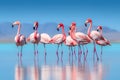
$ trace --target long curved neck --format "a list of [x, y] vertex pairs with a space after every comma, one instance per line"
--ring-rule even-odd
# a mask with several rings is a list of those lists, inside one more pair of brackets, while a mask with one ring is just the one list
[[18, 27], [17, 34], [20, 34], [20, 30], [21, 26], [19, 23]]
[[65, 26], [60, 27], [62, 28], [62, 34], [65, 34], [64, 27]]
[[100, 30], [100, 34], [102, 35], [102, 30]]
[[70, 31], [70, 35], [72, 39], [76, 40], [76, 35], [75, 37], [76, 30], [76, 26]]
[[88, 29], [87, 34], [90, 35], [91, 30], [92, 26], [92, 22], [90, 22], [90, 25]]

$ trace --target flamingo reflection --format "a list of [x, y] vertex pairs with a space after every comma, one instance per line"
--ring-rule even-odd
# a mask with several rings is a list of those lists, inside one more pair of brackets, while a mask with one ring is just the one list
[[32, 68], [31, 66], [30, 73], [31, 80], [40, 80], [40, 67], [39, 66], [37, 57], [34, 57], [34, 66]]
[[25, 69], [22, 64], [22, 58], [19, 58], [18, 61], [18, 63], [15, 68], [15, 80], [25, 80]]

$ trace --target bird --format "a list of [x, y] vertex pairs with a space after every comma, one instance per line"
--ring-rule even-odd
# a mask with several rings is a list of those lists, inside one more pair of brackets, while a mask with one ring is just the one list
[[[70, 27], [71, 34], [70, 35], [72, 38], [73, 39], [78, 43], [78, 49], [79, 47], [78, 51], [79, 49], [78, 54], [78, 56], [81, 55], [82, 52], [81, 49], [80, 45], [84, 45], [90, 43], [91, 41], [92, 40], [88, 37], [89, 36], [81, 32], [76, 32], [76, 23], [74, 22], [73, 21]], [[87, 53], [85, 55], [85, 52], [83, 50], [84, 58], [85, 59], [86, 59]], [[88, 50], [85, 51], [88, 52]], [[84, 47], [82, 48], [84, 49]], [[86, 47], [86, 49], [87, 49], [87, 48]]]
[[[108, 40], [104, 37], [103, 36], [100, 40], [96, 40], [96, 44], [97, 44], [101, 46], [101, 57], [102, 55], [102, 47], [105, 46], [109, 45], [110, 46], [111, 45], [109, 40]], [[98, 33], [99, 31], [102, 36], [102, 26], [98, 26], [97, 29]]]
[[12, 23], [12, 29], [16, 24], [18, 27], [17, 33], [14, 39], [17, 47], [21, 46], [19, 47], [21, 47], [21, 50], [20, 53], [18, 49], [18, 57], [22, 58], [21, 57], [22, 55], [22, 51], [23, 45], [27, 44], [26, 43], [26, 39], [25, 36], [20, 33], [21, 25], [20, 21], [16, 21]]
[[[51, 38], [50, 43], [53, 43], [58, 45], [56, 52], [56, 54], [59, 61], [59, 59], [58, 53], [59, 47], [60, 44], [62, 48], [62, 45], [62, 43], [65, 42], [66, 38], [66, 35], [64, 29], [64, 24], [63, 23], [59, 23], [57, 27], [57, 31], [59, 31], [59, 28], [62, 28], [62, 34], [57, 34], [55, 35]], [[63, 49], [62, 49], [61, 53], [61, 57], [63, 54]]]
[[47, 54], [46, 49], [46, 44], [50, 44], [51, 37], [49, 37], [51, 36], [46, 33], [41, 33], [40, 38], [41, 36], [40, 43], [42, 43], [44, 46], [44, 50], [45, 58]]
[[88, 22], [90, 24], [88, 29], [87, 34], [93, 41], [94, 47], [94, 51], [93, 49], [94, 55], [95, 53], [98, 61], [99, 59], [96, 48], [96, 44], [95, 40], [100, 40], [98, 39], [104, 38], [102, 36], [98, 31], [94, 30], [91, 31], [92, 27], [92, 19], [88, 18], [85, 22], [85, 27], [87, 27]]
[[36, 49], [35, 45], [37, 45], [38, 48], [38, 44], [40, 41], [40, 34], [38, 32], [38, 27], [39, 25], [37, 21], [35, 22], [34, 23], [33, 30], [36, 30], [32, 33], [31, 33], [29, 37], [27, 38], [27, 42], [29, 42], [29, 41], [34, 44], [34, 53], [35, 57], [37, 53], [38, 55], [38, 50], [37, 49], [39, 48]]
[[[69, 62], [70, 60], [70, 48], [72, 52], [72, 57], [73, 55], [73, 53], [75, 54], [75, 58], [76, 58], [75, 47], [75, 46], [79, 45], [78, 44], [75, 40], [71, 38], [70, 33], [71, 35], [71, 31], [69, 29], [68, 36], [67, 35], [66, 39], [64, 43], [67, 47], [68, 45], [69, 53]], [[73, 46], [74, 48], [74, 52], [73, 52]]]

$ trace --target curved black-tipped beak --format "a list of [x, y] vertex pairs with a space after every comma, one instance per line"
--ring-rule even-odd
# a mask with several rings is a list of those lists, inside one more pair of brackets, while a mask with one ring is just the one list
[[71, 30], [71, 27], [69, 27], [69, 30]]
[[33, 30], [35, 30], [35, 27], [33, 27]]
[[99, 29], [96, 30], [99, 31]]
[[70, 32], [68, 32], [68, 35], [70, 35]]
[[85, 23], [85, 27], [87, 27], [87, 23]]
[[13, 23], [12, 25], [12, 29], [14, 27]]
[[57, 28], [57, 31], [59, 31], [59, 28]]

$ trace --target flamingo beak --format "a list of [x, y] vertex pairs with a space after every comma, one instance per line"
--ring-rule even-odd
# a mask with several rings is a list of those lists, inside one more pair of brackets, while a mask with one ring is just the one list
[[68, 32], [68, 35], [70, 35], [70, 32]]
[[12, 29], [14, 27], [13, 23], [12, 25]]
[[96, 30], [99, 31], [99, 29]]
[[69, 30], [71, 30], [71, 27], [69, 27]]
[[87, 23], [85, 23], [85, 27], [87, 27]]
[[59, 28], [57, 28], [57, 31], [59, 31]]
[[33, 27], [33, 30], [35, 30], [35, 27]]

